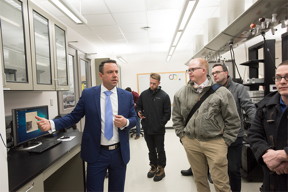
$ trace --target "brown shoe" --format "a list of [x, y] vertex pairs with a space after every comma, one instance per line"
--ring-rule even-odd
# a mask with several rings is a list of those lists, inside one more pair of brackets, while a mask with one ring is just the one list
[[155, 175], [153, 180], [156, 182], [161, 181], [165, 176], [165, 172], [163, 167], [162, 166], [158, 166], [157, 172], [156, 175]]
[[151, 167], [148, 173], [147, 172], [147, 177], [150, 178], [154, 177], [154, 176], [156, 173], [157, 169], [155, 165], [151, 165]]
[[139, 139], [141, 137], [138, 135], [136, 135], [135, 140]]

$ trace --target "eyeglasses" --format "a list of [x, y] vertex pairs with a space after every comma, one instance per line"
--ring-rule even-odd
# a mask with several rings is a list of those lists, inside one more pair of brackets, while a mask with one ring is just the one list
[[213, 77], [216, 73], [217, 75], [220, 74], [221, 72], [225, 72], [223, 71], [214, 71], [216, 72], [212, 72], [211, 74]]
[[194, 68], [190, 68], [187, 70], [185, 71], [188, 73], [189, 73], [193, 72], [198, 69], [203, 69], [200, 67], [196, 67]]
[[285, 76], [275, 75], [277, 76], [273, 77], [273, 80], [276, 82], [280, 82], [282, 79], [283, 78], [286, 80], [284, 81], [288, 81], [288, 75], [286, 74]]

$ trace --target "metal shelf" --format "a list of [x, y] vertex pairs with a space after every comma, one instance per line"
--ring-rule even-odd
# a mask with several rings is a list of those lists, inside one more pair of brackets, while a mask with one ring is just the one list
[[[250, 23], [258, 23], [258, 19], [262, 17], [269, 18], [275, 13], [277, 14], [277, 19], [280, 20], [286, 19], [284, 18], [288, 16], [288, 0], [259, 0], [253, 4], [253, 5], [237, 18], [224, 30], [213, 39], [191, 58], [205, 57], [209, 60], [213, 56], [221, 54], [229, 50], [229, 43], [233, 41], [233, 44], [240, 44], [254, 37], [254, 36], [250, 35], [249, 29]], [[186, 64], [189, 62], [188, 60]]]

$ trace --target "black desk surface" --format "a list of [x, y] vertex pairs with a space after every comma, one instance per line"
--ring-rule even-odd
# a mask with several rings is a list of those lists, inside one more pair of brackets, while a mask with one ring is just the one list
[[64, 155], [70, 151], [77, 146], [81, 145], [82, 133], [77, 130], [69, 129], [68, 128], [67, 132], [61, 132], [56, 135], [46, 139], [56, 139], [63, 135], [76, 136], [75, 138], [70, 141], [64, 141], [58, 145], [39, 154], [35, 153], [31, 153], [24, 151], [9, 150], [8, 154], [8, 164], [9, 186], [9, 191], [15, 191], [20, 188], [43, 172], [45, 170], [50, 167], [50, 166]]

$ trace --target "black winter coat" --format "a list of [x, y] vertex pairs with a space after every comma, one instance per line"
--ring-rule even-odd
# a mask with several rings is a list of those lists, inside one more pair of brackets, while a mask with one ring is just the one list
[[169, 95], [161, 89], [160, 85], [155, 91], [150, 90], [150, 88], [146, 90], [141, 93], [137, 103], [136, 112], [141, 111], [145, 118], [141, 120], [141, 123], [145, 134], [153, 135], [154, 134], [164, 134], [165, 132], [165, 124], [170, 120], [171, 114], [171, 103]]
[[277, 175], [275, 172], [270, 171], [266, 165], [263, 161], [262, 156], [268, 149], [281, 150], [288, 146], [288, 113], [287, 109], [283, 112], [281, 112], [280, 101], [280, 94], [277, 92], [273, 92], [268, 95], [261, 101], [257, 105], [258, 108], [256, 114], [255, 118], [248, 132], [248, 140], [250, 144], [255, 156], [258, 161], [262, 166], [264, 174], [263, 183], [263, 191], [278, 191], [276, 192], [288, 191], [288, 174]]

